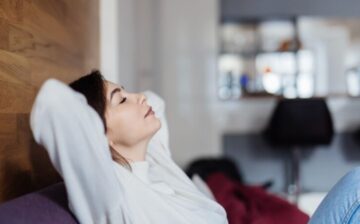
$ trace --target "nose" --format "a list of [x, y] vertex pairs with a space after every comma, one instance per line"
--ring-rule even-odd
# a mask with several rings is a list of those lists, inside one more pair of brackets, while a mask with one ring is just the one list
[[143, 93], [139, 93], [138, 96], [138, 101], [141, 105], [142, 104], [146, 103], [147, 98], [146, 97]]

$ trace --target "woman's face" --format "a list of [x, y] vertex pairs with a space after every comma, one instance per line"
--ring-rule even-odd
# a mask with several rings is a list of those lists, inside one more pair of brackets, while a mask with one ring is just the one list
[[133, 146], [144, 141], [150, 140], [150, 138], [161, 128], [161, 124], [158, 118], [156, 118], [153, 112], [149, 111], [150, 107], [147, 103], [144, 95], [139, 93], [130, 93], [125, 91], [124, 88], [117, 85], [109, 81], [105, 81], [106, 98], [107, 104], [106, 103], [105, 117], [107, 128], [107, 134], [110, 144], [119, 144], [125, 146]]

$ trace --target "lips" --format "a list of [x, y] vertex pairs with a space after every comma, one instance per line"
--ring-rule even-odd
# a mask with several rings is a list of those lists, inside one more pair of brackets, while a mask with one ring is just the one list
[[149, 107], [148, 111], [147, 112], [144, 117], [145, 118], [150, 115], [155, 113], [153, 112], [152, 107]]

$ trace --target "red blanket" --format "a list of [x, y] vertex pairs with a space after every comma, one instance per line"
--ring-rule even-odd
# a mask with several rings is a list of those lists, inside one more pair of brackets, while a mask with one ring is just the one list
[[221, 173], [214, 173], [209, 176], [206, 181], [213, 193], [217, 201], [223, 206], [227, 213], [229, 224], [306, 224], [310, 218], [306, 214], [302, 212], [295, 206], [277, 196], [267, 193], [263, 188], [259, 187], [247, 186], [240, 184]]

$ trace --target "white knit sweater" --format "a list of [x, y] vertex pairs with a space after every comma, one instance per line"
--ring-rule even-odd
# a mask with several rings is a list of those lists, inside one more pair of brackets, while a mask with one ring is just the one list
[[64, 179], [68, 194], [69, 206], [71, 210], [82, 224], [180, 224], [224, 224], [228, 223], [224, 209], [217, 203], [200, 192], [186, 175], [172, 160], [168, 144], [168, 132], [164, 112], [164, 101], [152, 92], [146, 92], [148, 103], [152, 106], [156, 116], [160, 118], [163, 126], [150, 141], [145, 161], [132, 163], [132, 172], [123, 167], [112, 160], [103, 125], [99, 116], [87, 103], [86, 98], [81, 94], [74, 91], [65, 84], [54, 79], [50, 79], [43, 84], [37, 96], [31, 112], [31, 127], [35, 140], [46, 148], [54, 166]]

